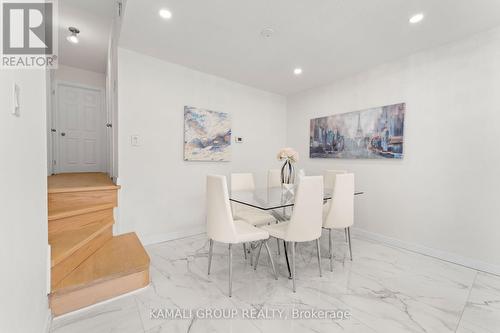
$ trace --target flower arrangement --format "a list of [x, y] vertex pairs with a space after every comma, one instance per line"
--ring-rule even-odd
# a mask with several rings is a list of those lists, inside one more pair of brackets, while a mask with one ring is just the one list
[[281, 169], [281, 184], [293, 184], [294, 182], [295, 175], [293, 163], [298, 162], [299, 158], [299, 154], [295, 150], [291, 148], [283, 148], [278, 152], [277, 157], [279, 161], [285, 161]]
[[288, 160], [293, 163], [294, 163], [298, 162], [299, 158], [299, 154], [294, 149], [290, 148], [284, 148], [280, 150], [277, 156], [278, 160], [282, 161], [287, 160]]

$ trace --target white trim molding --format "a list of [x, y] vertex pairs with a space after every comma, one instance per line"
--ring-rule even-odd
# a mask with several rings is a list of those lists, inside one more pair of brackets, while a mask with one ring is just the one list
[[353, 234], [357, 237], [375, 241], [394, 247], [403, 249], [438, 259], [472, 269], [500, 276], [500, 266], [494, 265], [469, 258], [460, 256], [453, 253], [443, 251], [412, 243], [407, 242], [357, 228], [352, 228]]
[[45, 328], [43, 332], [45, 333], [49, 333], [50, 331], [51, 326], [52, 322], [52, 316], [51, 311], [49, 308], [47, 311], [47, 316], [45, 324]]
[[206, 232], [206, 226], [202, 225], [187, 229], [178, 231], [148, 235], [146, 236], [138, 235], [140, 239], [142, 244], [145, 246], [159, 243], [172, 240], [184, 238], [197, 235], [202, 234]]

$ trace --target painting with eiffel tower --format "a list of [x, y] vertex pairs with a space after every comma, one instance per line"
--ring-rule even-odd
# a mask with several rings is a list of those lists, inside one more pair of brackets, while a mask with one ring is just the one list
[[310, 158], [372, 159], [382, 159], [389, 158], [402, 159], [404, 155], [403, 151], [404, 137], [404, 122], [406, 107], [404, 103], [372, 108], [365, 110], [339, 114], [310, 120]]

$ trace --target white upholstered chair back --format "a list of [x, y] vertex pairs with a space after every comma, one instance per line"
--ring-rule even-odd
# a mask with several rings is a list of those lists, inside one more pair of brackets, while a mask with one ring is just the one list
[[325, 170], [324, 173], [324, 187], [328, 189], [333, 190], [333, 189], [335, 185], [336, 176], [339, 174], [344, 174], [348, 172], [345, 170], [335, 170], [331, 169], [333, 170]]
[[268, 172], [268, 188], [279, 187], [281, 187], [281, 171], [278, 169], [270, 169]]
[[305, 171], [304, 169], [299, 169], [296, 174], [295, 177], [295, 182], [294, 182], [297, 186], [300, 182], [301, 178], [306, 176]]
[[236, 230], [235, 228], [230, 205], [226, 179], [224, 176], [214, 175], [209, 175], [207, 178], [207, 230], [208, 238], [223, 243], [233, 243], [237, 242]]
[[329, 206], [329, 210], [323, 223], [323, 227], [331, 229], [331, 228], [338, 229], [347, 228], [353, 225], [354, 219], [354, 174], [350, 173], [344, 174], [337, 174], [335, 184], [333, 191], [333, 195]]
[[291, 219], [285, 237], [286, 241], [301, 242], [316, 240], [321, 236], [322, 221], [323, 203], [323, 176], [305, 176], [302, 177], [296, 193], [295, 203]]
[[232, 173], [231, 176], [231, 192], [238, 191], [251, 191], [255, 190], [255, 186], [253, 174], [251, 173]]

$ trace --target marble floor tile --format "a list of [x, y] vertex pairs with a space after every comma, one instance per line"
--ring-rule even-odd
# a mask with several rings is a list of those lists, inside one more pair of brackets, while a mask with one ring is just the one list
[[475, 282], [471, 289], [470, 296], [465, 306], [463, 313], [457, 332], [463, 333], [467, 332], [482, 333], [495, 333], [500, 332], [500, 277], [485, 273], [479, 272], [476, 277]]
[[[211, 274], [207, 276], [208, 241], [205, 234], [148, 246], [147, 250], [151, 258], [151, 287], [121, 299], [81, 311], [75, 315], [54, 320], [51, 332], [145, 332], [149, 333], [176, 332], [287, 332], [456, 332], [498, 332], [500, 325], [500, 277], [490, 275], [411, 252], [387, 246], [376, 242], [353, 238], [353, 262], [350, 257], [343, 233], [334, 233], [334, 270], [330, 271], [327, 234], [321, 239], [322, 263], [322, 275], [320, 277], [315, 243], [298, 244], [296, 250], [297, 292], [293, 293], [282, 248], [279, 257], [275, 240], [269, 243], [279, 278], [275, 281], [267, 253], [263, 249], [256, 271], [244, 257], [242, 246], [233, 246], [233, 297], [228, 298], [228, 245], [215, 243]], [[236, 311], [232, 319], [200, 318], [204, 316], [189, 316], [176, 319], [154, 316], [157, 309], [202, 311], [218, 309]], [[297, 313], [310, 313], [316, 311], [346, 311], [349, 315], [347, 319], [337, 318], [310, 319], [292, 317]], [[250, 311], [260, 313], [281, 310], [282, 316], [270, 318], [259, 317], [250, 319], [243, 314]]]

